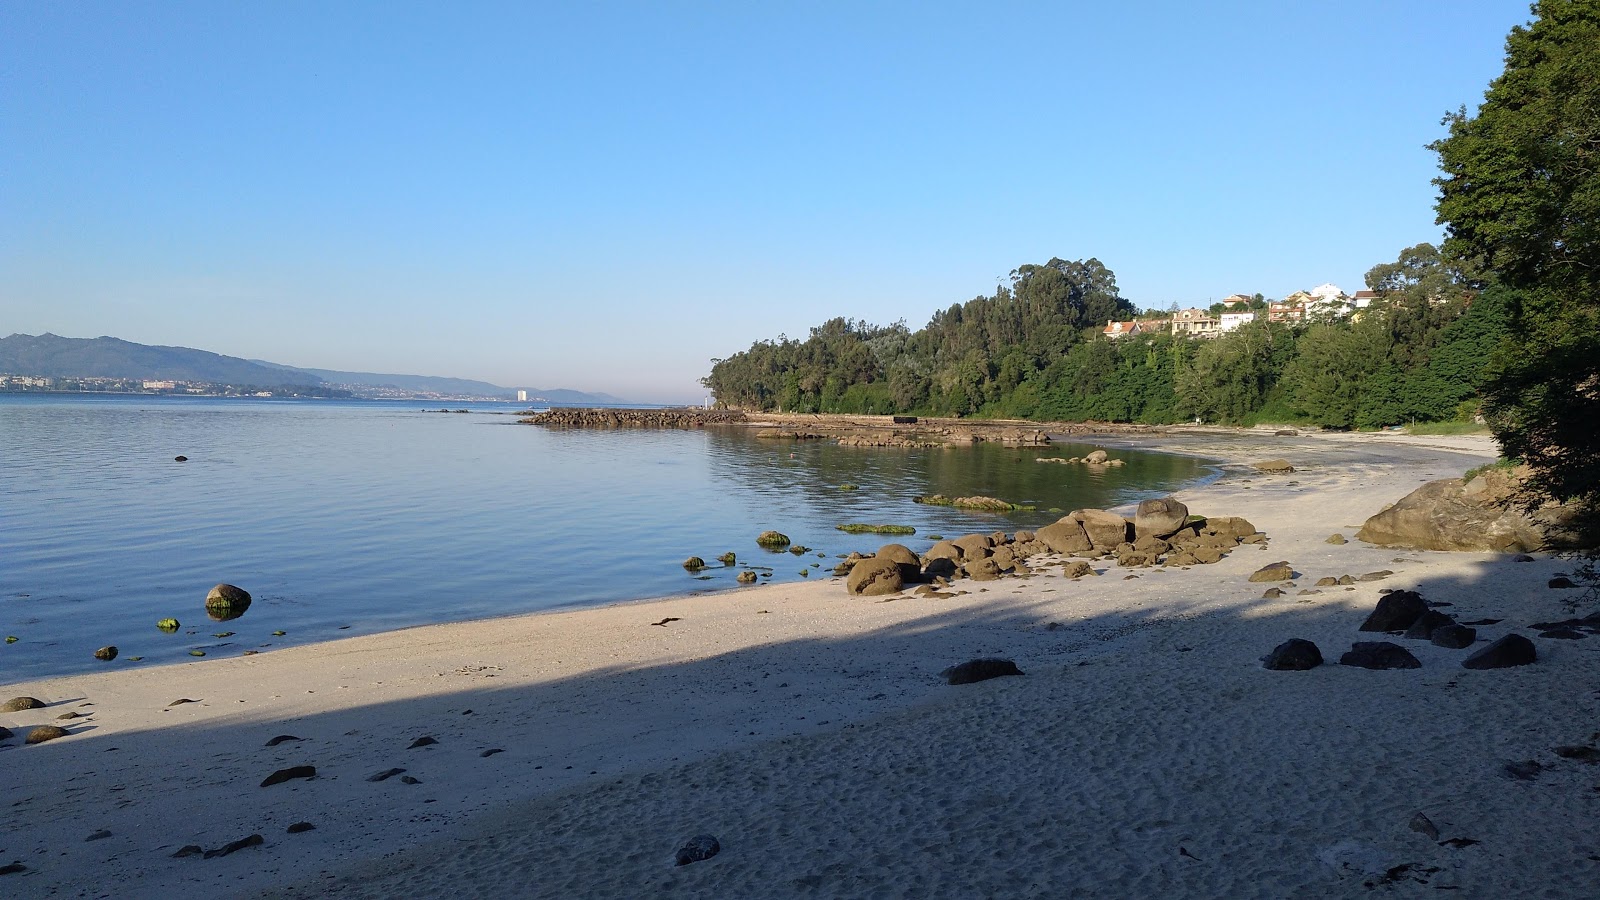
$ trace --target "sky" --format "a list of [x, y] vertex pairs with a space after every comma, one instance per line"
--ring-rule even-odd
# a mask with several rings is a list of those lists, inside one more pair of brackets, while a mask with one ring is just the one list
[[125, 1], [0, 4], [0, 332], [117, 337], [308, 367], [476, 378], [509, 387], [603, 391], [641, 402], [700, 402], [711, 361], [781, 335], [798, 338], [833, 316], [921, 327], [935, 310], [987, 294], [1020, 264], [1095, 257], [1115, 272], [1122, 295], [1143, 308], [1207, 304], [1236, 291], [1278, 297], [1330, 281], [1353, 293], [1368, 269], [1443, 233], [1434, 216], [1435, 140], [1446, 112], [1475, 107], [1502, 66], [1506, 32], [1530, 18], [1525, 0], [1344, 0], [1340, 2], [945, 3], [939, 2], [282, 2], [248, 4]]

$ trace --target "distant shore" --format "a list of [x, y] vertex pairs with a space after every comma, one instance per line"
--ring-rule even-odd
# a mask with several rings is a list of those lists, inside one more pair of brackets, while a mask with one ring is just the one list
[[[956, 583], [957, 598], [850, 598], [837, 579], [410, 629], [240, 658], [34, 681], [6, 688], [51, 705], [0, 717], [18, 736], [2, 751], [0, 861], [28, 867], [0, 879], [8, 894], [31, 897], [117, 886], [118, 896], [635, 896], [663, 893], [759, 896], [1371, 896], [1371, 883], [1458, 887], [1465, 896], [1585, 896], [1592, 881], [1592, 769], [1550, 750], [1587, 741], [1599, 710], [1600, 657], [1576, 641], [1539, 640], [1540, 662], [1518, 670], [1463, 671], [1460, 652], [1407, 641], [1422, 669], [1378, 672], [1333, 665], [1384, 588], [1413, 588], [1463, 619], [1500, 619], [1479, 629], [1489, 639], [1566, 613], [1546, 581], [1562, 562], [1327, 544], [1426, 479], [1452, 476], [1495, 455], [1486, 438], [1199, 433], [1125, 439], [1141, 447], [1224, 459], [1222, 480], [1178, 495], [1195, 513], [1246, 516], [1271, 542], [1186, 571], [1115, 568], [1073, 582], [1051, 565], [1032, 578]], [[1300, 673], [1264, 672], [1256, 659], [1289, 636], [1314, 639], [1331, 665]], [[977, 655], [1013, 658], [1026, 676], [950, 688], [938, 671]], [[1305, 576], [1283, 599], [1265, 600], [1249, 573], [1282, 558]], [[675, 868], [673, 851], [697, 833], [715, 834], [723, 850], [713, 859]], [[1318, 576], [1392, 571], [1382, 580], [1301, 595]], [[187, 844], [211, 850], [255, 833], [263, 842], [219, 858], [172, 857]], [[36, 724], [65, 724], [71, 736], [24, 748], [19, 734]], [[1259, 476], [1248, 469], [1266, 450], [1295, 464], [1292, 476]], [[259, 787], [275, 770], [314, 765], [315, 777]], [[1506, 764], [1530, 762], [1533, 779], [1506, 776]], [[1438, 828], [1436, 839], [1414, 829], [1417, 812]]]

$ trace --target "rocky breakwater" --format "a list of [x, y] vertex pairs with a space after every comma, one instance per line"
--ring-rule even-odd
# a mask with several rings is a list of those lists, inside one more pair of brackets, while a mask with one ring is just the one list
[[737, 410], [708, 410], [688, 408], [663, 409], [563, 408], [553, 408], [526, 418], [520, 419], [518, 423], [563, 428], [659, 428], [693, 429], [713, 425], [740, 424], [747, 422], [746, 414]]
[[1469, 478], [1445, 479], [1429, 482], [1367, 520], [1355, 537], [1370, 544], [1428, 550], [1522, 552], [1544, 549], [1578, 549], [1596, 546], [1596, 534], [1584, 523], [1593, 521], [1595, 512], [1572, 504], [1545, 504], [1528, 513], [1517, 502], [1522, 480], [1528, 475], [1526, 468], [1492, 468], [1472, 474]]

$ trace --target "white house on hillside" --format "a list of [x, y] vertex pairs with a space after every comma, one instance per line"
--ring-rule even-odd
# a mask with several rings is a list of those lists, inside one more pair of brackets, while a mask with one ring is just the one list
[[1244, 312], [1225, 312], [1221, 314], [1219, 321], [1219, 330], [1224, 333], [1233, 331], [1248, 322], [1255, 321], [1256, 313], [1252, 311]]

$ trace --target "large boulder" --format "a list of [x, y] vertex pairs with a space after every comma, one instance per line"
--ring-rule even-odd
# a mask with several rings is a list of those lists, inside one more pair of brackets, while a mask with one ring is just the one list
[[963, 558], [970, 559], [989, 555], [991, 549], [995, 542], [991, 536], [980, 534], [968, 534], [950, 542], [962, 551]]
[[901, 565], [892, 559], [883, 557], [871, 557], [859, 561], [852, 567], [846, 580], [848, 593], [855, 596], [877, 596], [896, 593], [904, 588]]
[[874, 554], [874, 558], [893, 560], [900, 568], [903, 581], [908, 583], [920, 580], [922, 567], [921, 562], [917, 555], [904, 545], [891, 543], [884, 545]]
[[1527, 638], [1519, 634], [1511, 633], [1487, 645], [1474, 653], [1462, 662], [1463, 668], [1479, 670], [1512, 667], [1531, 664], [1537, 660], [1537, 653], [1534, 644]]
[[1265, 565], [1250, 575], [1248, 581], [1256, 583], [1279, 582], [1293, 580], [1296, 574], [1290, 564], [1286, 561], [1279, 561]]
[[1276, 647], [1272, 652], [1262, 659], [1264, 669], [1279, 671], [1304, 671], [1320, 666], [1323, 662], [1323, 658], [1318, 647], [1307, 639], [1293, 638]]
[[1360, 627], [1359, 631], [1378, 632], [1405, 631], [1418, 621], [1428, 610], [1427, 604], [1420, 595], [1413, 591], [1400, 590], [1381, 596], [1376, 607]]
[[1188, 516], [1188, 509], [1186, 505], [1170, 497], [1145, 500], [1138, 505], [1134, 520], [1135, 533], [1140, 538], [1165, 538], [1174, 534], [1184, 526]]
[[208, 617], [216, 621], [228, 621], [236, 619], [245, 614], [252, 602], [251, 595], [246, 591], [234, 585], [223, 583], [215, 585], [209, 592], [205, 600], [205, 606]]
[[953, 560], [959, 562], [963, 557], [963, 552], [956, 544], [950, 541], [938, 541], [923, 554], [924, 560], [944, 559]]
[[1081, 523], [1070, 516], [1064, 518], [1053, 524], [1037, 530], [1034, 539], [1044, 544], [1052, 551], [1059, 554], [1086, 553], [1094, 547]]
[[1129, 541], [1131, 526], [1125, 518], [1117, 514], [1097, 509], [1082, 509], [1071, 512], [1068, 517], [1080, 522], [1095, 551], [1112, 552], [1122, 543]]
[[1082, 458], [1084, 463], [1093, 464], [1103, 464], [1107, 462], [1109, 457], [1106, 451], [1098, 449], [1091, 452]]
[[1573, 524], [1579, 517], [1576, 507], [1548, 504], [1530, 515], [1512, 503], [1522, 472], [1492, 469], [1464, 483], [1461, 479], [1445, 479], [1426, 483], [1390, 507], [1368, 519], [1355, 537], [1372, 544], [1430, 550], [1463, 551], [1491, 551], [1521, 553], [1541, 549], [1568, 549], [1589, 543]]
[[1231, 516], [1217, 516], [1205, 518], [1202, 529], [1205, 534], [1238, 540], [1249, 537], [1257, 533], [1255, 526], [1243, 517]]
[[1413, 669], [1421, 667], [1421, 663], [1407, 650], [1399, 645], [1387, 641], [1383, 642], [1354, 642], [1352, 649], [1341, 656], [1340, 665], [1359, 667], [1370, 669]]

